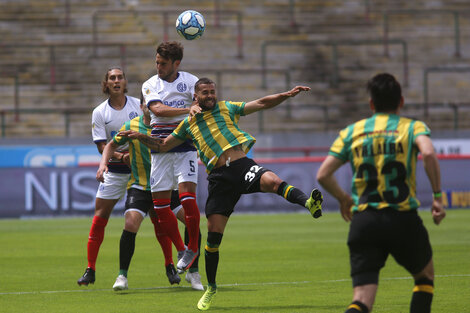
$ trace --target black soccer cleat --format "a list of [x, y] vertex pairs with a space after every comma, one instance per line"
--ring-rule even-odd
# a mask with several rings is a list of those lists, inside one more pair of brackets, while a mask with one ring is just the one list
[[87, 286], [90, 284], [94, 284], [95, 280], [95, 270], [92, 269], [88, 267], [83, 275], [77, 282], [79, 286], [83, 285]]
[[173, 264], [168, 264], [170, 265], [166, 266], [166, 274], [171, 285], [180, 283], [181, 279], [176, 270]]

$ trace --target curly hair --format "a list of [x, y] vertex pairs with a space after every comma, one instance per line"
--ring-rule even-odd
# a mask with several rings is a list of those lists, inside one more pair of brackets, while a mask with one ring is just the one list
[[179, 42], [173, 41], [169, 42], [164, 42], [159, 45], [156, 50], [156, 54], [158, 54], [162, 57], [168, 59], [170, 59], [172, 62], [177, 61], [181, 61], [183, 58], [183, 54], [184, 48]]

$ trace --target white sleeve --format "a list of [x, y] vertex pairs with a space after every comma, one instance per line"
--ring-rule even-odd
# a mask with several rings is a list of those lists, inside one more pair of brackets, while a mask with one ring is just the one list
[[106, 133], [104, 120], [100, 110], [94, 110], [92, 116], [92, 134], [93, 140], [95, 143], [101, 141], [107, 141], [107, 137]]
[[193, 75], [192, 76], [193, 80], [191, 85], [190, 86], [189, 90], [191, 94], [191, 99], [194, 99], [195, 90], [195, 86], [196, 82], [200, 79], [197, 76]]
[[146, 83], [144, 83], [142, 87], [142, 94], [143, 94], [146, 106], [148, 107], [151, 102], [157, 101], [162, 102], [162, 100], [159, 95], [157, 91], [148, 84]]

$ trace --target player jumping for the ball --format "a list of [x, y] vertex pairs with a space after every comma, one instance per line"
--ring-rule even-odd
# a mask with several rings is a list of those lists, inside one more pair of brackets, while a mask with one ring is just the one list
[[197, 304], [198, 310], [208, 310], [217, 291], [216, 275], [219, 258], [219, 248], [226, 225], [241, 195], [258, 192], [276, 193], [292, 203], [298, 204], [308, 209], [315, 219], [321, 216], [322, 193], [314, 188], [309, 197], [300, 190], [284, 181], [271, 171], [258, 165], [254, 160], [247, 158], [246, 154], [255, 142], [255, 138], [239, 128], [238, 123], [240, 116], [275, 107], [290, 97], [294, 97], [304, 91], [309, 91], [310, 87], [298, 86], [286, 92], [270, 95], [248, 102], [217, 101], [215, 83], [207, 78], [200, 78], [195, 85], [195, 96], [198, 106], [193, 106], [189, 117], [185, 118], [173, 132], [164, 140], [147, 136], [141, 133], [130, 131], [121, 132], [120, 135], [138, 139], [152, 149], [160, 152], [168, 150], [182, 143], [187, 139], [191, 139], [197, 148], [201, 160], [207, 168], [209, 184], [208, 188], [209, 192], [206, 204], [205, 213], [207, 218], [208, 232], [205, 254], [206, 273], [208, 282], [207, 290]]

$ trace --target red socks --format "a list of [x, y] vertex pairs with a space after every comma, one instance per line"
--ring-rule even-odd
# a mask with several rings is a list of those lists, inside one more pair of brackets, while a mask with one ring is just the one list
[[158, 218], [156, 218], [152, 217], [151, 220], [154, 225], [154, 229], [157, 239], [159, 242], [163, 252], [165, 261], [165, 267], [173, 263], [172, 256], [172, 244], [171, 240], [167, 235], [163, 233], [160, 225], [158, 222]]
[[170, 207], [170, 199], [154, 199], [153, 202], [155, 211], [158, 217], [159, 225], [159, 232], [163, 234], [168, 236], [176, 247], [177, 251], [181, 251], [185, 249], [183, 241], [179, 232], [176, 216], [173, 213]]
[[199, 227], [200, 221], [200, 213], [197, 205], [196, 198], [196, 193], [187, 192], [180, 194], [180, 201], [184, 209], [185, 213], [185, 221], [188, 232], [189, 238], [188, 248], [194, 252], [198, 250]]
[[97, 256], [102, 242], [104, 238], [104, 231], [107, 224], [108, 220], [98, 216], [94, 216], [92, 221], [92, 225], [90, 230], [87, 248], [88, 267], [93, 268], [91, 269], [96, 270], [95, 266], [96, 264]]

